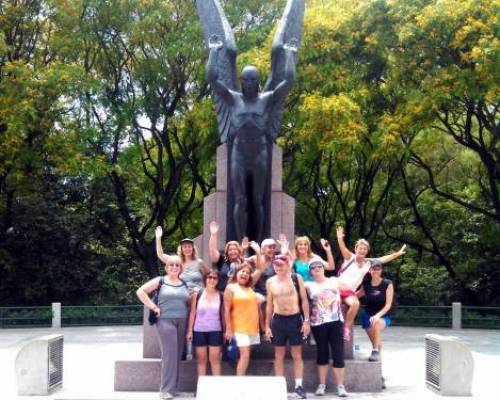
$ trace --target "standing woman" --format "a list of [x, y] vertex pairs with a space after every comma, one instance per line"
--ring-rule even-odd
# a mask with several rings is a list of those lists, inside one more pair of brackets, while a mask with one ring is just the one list
[[294, 250], [294, 258], [293, 265], [296, 273], [300, 274], [305, 282], [314, 280], [313, 279], [309, 272], [309, 266], [313, 259], [316, 260], [320, 260], [326, 270], [334, 270], [335, 268], [334, 260], [329, 242], [325, 239], [321, 239], [321, 244], [326, 253], [328, 261], [325, 261], [320, 257], [312, 252], [310, 239], [306, 236], [300, 236], [295, 239]]
[[249, 364], [250, 354], [250, 346], [255, 345], [260, 343], [259, 327], [259, 310], [262, 297], [256, 293], [252, 288], [253, 282], [251, 265], [244, 263], [238, 266], [235, 274], [230, 282], [227, 286], [224, 293], [224, 313], [226, 328], [225, 337], [228, 342], [234, 338], [239, 349], [240, 355], [237, 365], [236, 373], [239, 377], [245, 375]]
[[370, 278], [365, 280], [360, 290], [356, 292], [357, 297], [363, 298], [366, 305], [361, 314], [362, 327], [366, 332], [372, 344], [372, 351], [368, 361], [380, 361], [382, 349], [381, 331], [390, 326], [391, 322], [389, 315], [392, 306], [394, 294], [394, 288], [392, 282], [388, 279], [382, 277], [382, 264], [378, 262], [372, 265], [371, 269]]
[[[161, 354], [161, 370], [160, 399], [172, 399], [177, 390], [179, 378], [179, 368], [186, 330], [189, 300], [190, 296], [188, 287], [179, 277], [182, 271], [182, 263], [179, 256], [168, 256], [165, 268], [166, 275], [162, 277], [156, 277], [141, 286], [136, 293], [140, 301], [157, 315], [156, 327], [160, 342]], [[158, 304], [154, 304], [148, 295], [159, 288]]]
[[341, 397], [346, 397], [347, 393], [344, 386], [344, 371], [345, 373], [343, 330], [343, 318], [341, 310], [341, 305], [340, 290], [348, 287], [338, 278], [334, 277], [326, 278], [325, 273], [324, 264], [319, 260], [313, 260], [309, 267], [309, 271], [314, 280], [305, 282], [305, 286], [310, 298], [310, 305], [311, 309], [310, 318], [311, 328], [317, 347], [317, 356], [318, 378], [319, 384], [315, 393], [318, 396], [325, 395], [326, 387], [326, 381], [329, 365], [330, 357], [333, 361], [333, 372], [337, 386], [337, 394]]
[[188, 328], [186, 339], [193, 342], [196, 352], [198, 377], [206, 375], [207, 369], [207, 357], [210, 362], [212, 375], [221, 375], [221, 349], [223, 342], [223, 295], [216, 288], [219, 278], [219, 274], [217, 270], [211, 270], [204, 278], [205, 288], [196, 295], [191, 303], [191, 308]]
[[[181, 258], [182, 264], [182, 273], [180, 277], [187, 285], [189, 289], [197, 292], [203, 288], [203, 275], [208, 274], [208, 268], [205, 262], [197, 256], [197, 250], [192, 239], [186, 238], [181, 240], [177, 250], [177, 255]], [[159, 225], [155, 230], [156, 242], [156, 251], [159, 259], [165, 262], [168, 257], [163, 251], [161, 242], [162, 234], [162, 229]]]

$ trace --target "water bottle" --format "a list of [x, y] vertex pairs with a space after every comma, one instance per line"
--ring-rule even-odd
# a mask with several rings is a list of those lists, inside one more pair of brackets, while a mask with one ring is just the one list
[[358, 344], [354, 344], [353, 347], [353, 358], [355, 358], [359, 357], [360, 353], [360, 345]]
[[192, 341], [188, 341], [186, 347], [186, 360], [192, 360], [193, 358], [193, 350]]

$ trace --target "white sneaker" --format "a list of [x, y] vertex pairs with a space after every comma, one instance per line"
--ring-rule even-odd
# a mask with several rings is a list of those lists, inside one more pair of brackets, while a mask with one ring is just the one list
[[161, 392], [160, 395], [160, 400], [169, 400], [174, 398], [174, 397], [171, 393], [167, 392]]
[[326, 389], [326, 385], [324, 384], [319, 384], [315, 392], [315, 395], [318, 396], [324, 396], [325, 394]]
[[344, 386], [339, 384], [338, 386], [337, 384], [337, 395], [340, 397], [347, 397], [348, 395]]

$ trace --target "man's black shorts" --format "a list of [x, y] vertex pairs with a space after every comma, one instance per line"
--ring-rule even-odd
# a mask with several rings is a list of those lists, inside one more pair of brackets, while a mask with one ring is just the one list
[[273, 336], [272, 343], [277, 346], [285, 346], [288, 341], [291, 346], [301, 345], [303, 341], [303, 335], [301, 331], [303, 322], [301, 314], [297, 314], [286, 316], [274, 314], [271, 323], [271, 328]]

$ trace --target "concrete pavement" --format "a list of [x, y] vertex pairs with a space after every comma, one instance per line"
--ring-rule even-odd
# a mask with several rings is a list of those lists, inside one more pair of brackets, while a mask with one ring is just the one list
[[[149, 400], [158, 399], [158, 394], [151, 392], [113, 392], [114, 360], [142, 359], [142, 326], [117, 326], [115, 327], [86, 327], [64, 328], [56, 330], [47, 328], [19, 329], [0, 329], [0, 399], [5, 400], [17, 399], [92, 400]], [[384, 345], [383, 368], [388, 388], [381, 393], [352, 393], [348, 398], [361, 400], [370, 399], [398, 399], [405, 400], [448, 399], [425, 388], [425, 372], [424, 335], [428, 333], [456, 336], [467, 344], [473, 353], [475, 368], [472, 399], [491, 400], [499, 398], [496, 382], [500, 365], [500, 330], [456, 330], [437, 328], [424, 328], [390, 327], [383, 335]], [[51, 333], [62, 333], [64, 337], [64, 368], [63, 387], [50, 395], [41, 397], [35, 396], [27, 397], [17, 396], [14, 369], [15, 356], [24, 343], [33, 338]], [[361, 348], [355, 357], [368, 357], [371, 349], [366, 334], [357, 326], [355, 332], [355, 341]], [[187, 400], [194, 400], [193, 393], [185, 393], [178, 397]], [[337, 399], [335, 395], [327, 395], [322, 399]], [[311, 394], [307, 398], [316, 398]]]

